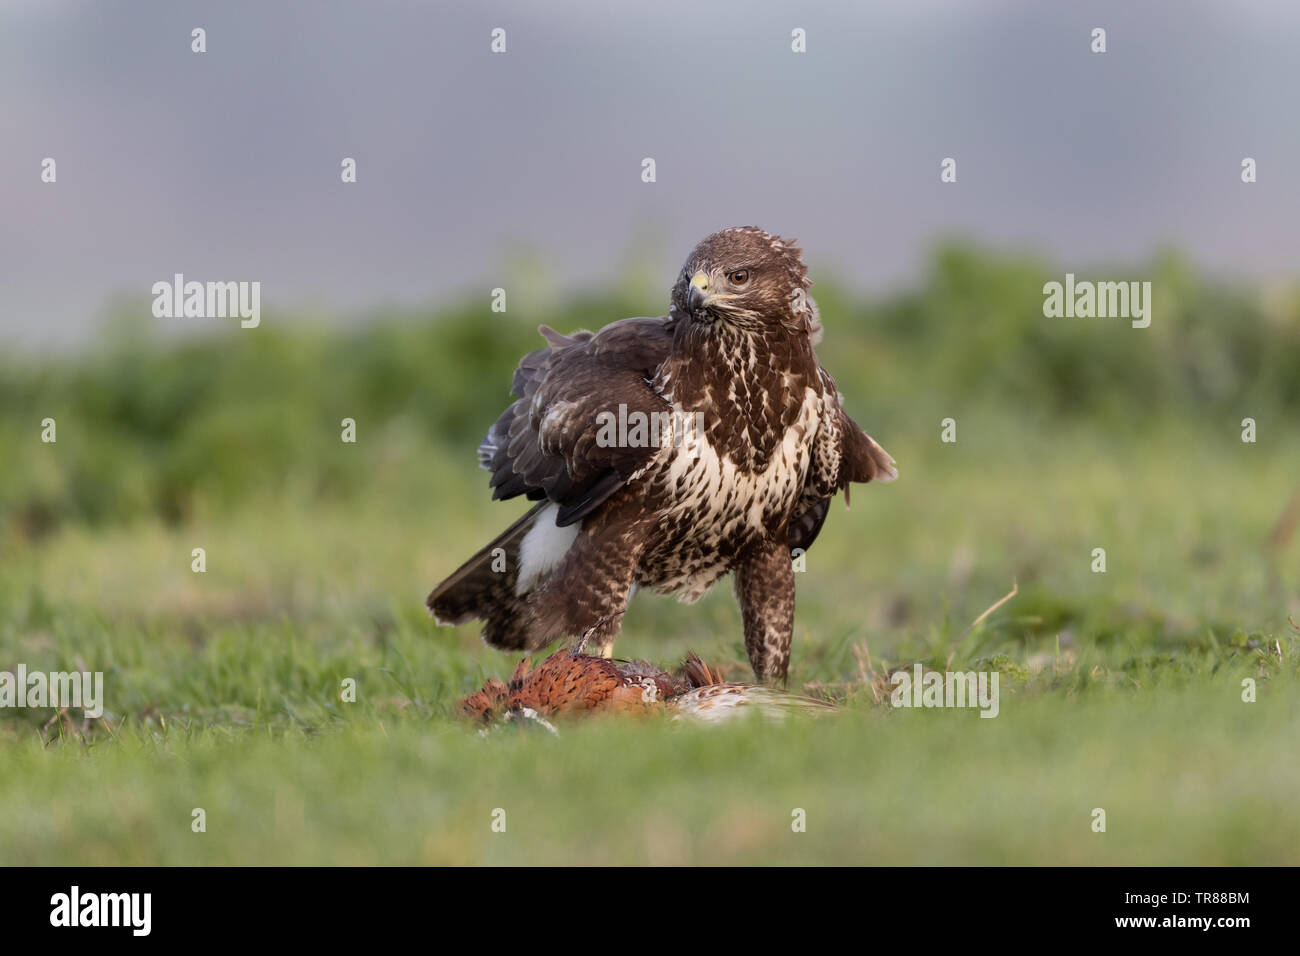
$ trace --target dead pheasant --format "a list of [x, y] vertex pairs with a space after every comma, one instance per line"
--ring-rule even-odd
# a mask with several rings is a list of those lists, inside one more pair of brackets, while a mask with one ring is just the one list
[[534, 669], [528, 657], [521, 660], [508, 684], [494, 678], [458, 703], [461, 714], [487, 726], [503, 720], [530, 719], [551, 729], [550, 718], [591, 713], [672, 713], [675, 719], [683, 718], [711, 722], [754, 711], [773, 717], [796, 711], [824, 712], [833, 708], [830, 704], [763, 685], [727, 682], [692, 652], [681, 669], [671, 673], [644, 661], [623, 661], [582, 654], [581, 644], [576, 650], [560, 650]]

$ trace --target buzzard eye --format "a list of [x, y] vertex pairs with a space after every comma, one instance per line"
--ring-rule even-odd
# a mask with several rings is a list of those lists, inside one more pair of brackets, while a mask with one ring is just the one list
[[749, 270], [742, 269], [736, 270], [728, 274], [728, 278], [731, 283], [738, 286], [746, 284], [749, 280], [750, 276]]

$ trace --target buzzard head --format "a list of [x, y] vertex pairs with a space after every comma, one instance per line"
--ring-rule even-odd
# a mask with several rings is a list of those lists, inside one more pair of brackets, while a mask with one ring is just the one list
[[687, 259], [671, 296], [672, 314], [693, 323], [706, 324], [722, 322], [758, 332], [779, 324], [791, 331], [813, 332], [816, 324], [816, 308], [806, 290], [811, 284], [796, 242], [773, 235], [755, 226], [729, 228], [708, 236], [696, 246]]

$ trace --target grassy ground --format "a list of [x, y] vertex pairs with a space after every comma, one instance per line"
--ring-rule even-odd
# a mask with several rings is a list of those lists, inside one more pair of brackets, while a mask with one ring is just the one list
[[[843, 702], [831, 719], [699, 729], [653, 722], [588, 722], [553, 737], [519, 732], [481, 738], [448, 716], [455, 698], [515, 661], [478, 643], [476, 626], [437, 630], [422, 612], [426, 589], [520, 509], [488, 502], [472, 457], [378, 434], [337, 454], [367, 454], [365, 494], [330, 500], [293, 475], [225, 509], [195, 507], [180, 521], [145, 516], [100, 524], [69, 522], [40, 537], [9, 536], [0, 552], [0, 668], [104, 670], [107, 719], [48, 723], [51, 711], [0, 711], [0, 863], [1065, 863], [1300, 863], [1297, 671], [1300, 545], [1283, 513], [1300, 475], [1295, 442], [1240, 443], [1235, 421], [1133, 420], [1129, 428], [1069, 426], [974, 407], [957, 410], [959, 442], [941, 444], [937, 416], [869, 424], [901, 464], [894, 486], [856, 489], [850, 512], [837, 505], [801, 576], [791, 684]], [[688, 648], [745, 674], [738, 616], [725, 585], [693, 607], [642, 594], [628, 615], [619, 654], [675, 661]], [[892, 710], [871, 677], [910, 663], [1001, 671], [1001, 712]], [[969, 634], [967, 625], [1015, 582], [1020, 593]], [[870, 387], [841, 373], [840, 387], [866, 405]], [[36, 448], [55, 472], [69, 441]], [[340, 681], [356, 678], [358, 702], [339, 702]], [[207, 573], [190, 572], [194, 547], [207, 549]], [[191, 832], [192, 809], [206, 810], [206, 833]], [[1243, 679], [1257, 681], [1257, 703], [1241, 701]], [[1106, 548], [1107, 573], [1090, 570], [1096, 547]], [[1106, 810], [1106, 833], [1092, 831], [1094, 808]], [[795, 808], [806, 811], [806, 832], [791, 831]], [[505, 833], [491, 829], [496, 809], [505, 810]]]

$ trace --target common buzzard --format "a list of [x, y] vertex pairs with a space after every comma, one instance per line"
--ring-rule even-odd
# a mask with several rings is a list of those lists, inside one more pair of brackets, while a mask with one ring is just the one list
[[537, 650], [562, 636], [589, 633], [591, 645], [609, 657], [633, 588], [642, 586], [692, 603], [728, 571], [733, 573], [750, 664], [760, 680], [785, 679], [793, 627], [795, 583], [792, 551], [809, 548], [821, 529], [832, 495], [854, 482], [889, 481], [897, 474], [891, 457], [844, 412], [836, 385], [813, 354], [822, 329], [798, 246], [755, 227], [738, 227], [711, 234], [691, 252], [674, 287], [668, 316], [617, 320], [598, 331], [564, 336], [542, 326], [547, 345], [523, 357], [513, 377], [514, 402], [493, 425], [478, 451], [497, 500], [523, 495], [539, 503], [434, 589], [426, 603], [440, 624], [482, 619], [486, 644], [500, 649]]

